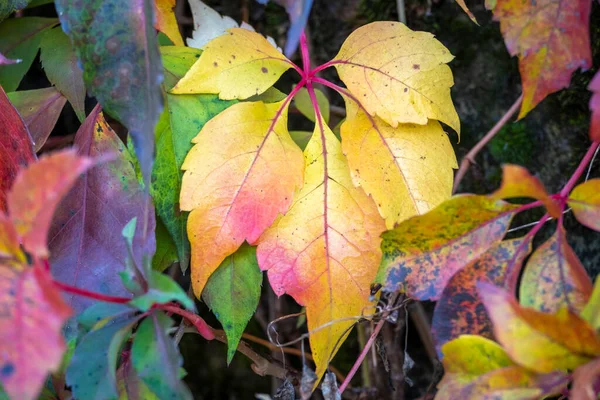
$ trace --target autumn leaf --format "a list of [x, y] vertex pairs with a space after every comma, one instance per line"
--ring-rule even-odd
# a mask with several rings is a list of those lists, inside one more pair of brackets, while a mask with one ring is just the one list
[[536, 249], [528, 261], [521, 279], [519, 300], [523, 306], [531, 307], [540, 311], [550, 313], [556, 312], [561, 308], [566, 307], [575, 312], [580, 312], [587, 302], [592, 291], [592, 283], [579, 259], [567, 241], [566, 233], [563, 227], [559, 225], [553, 236]]
[[0, 330], [2, 334], [2, 345], [0, 345], [0, 382], [10, 398], [24, 400], [36, 399], [46, 379], [48, 372], [55, 371], [60, 367], [63, 353], [66, 348], [61, 332], [63, 324], [70, 316], [72, 312], [68, 305], [63, 301], [50, 276], [40, 265], [20, 271], [3, 263], [0, 266], [0, 293], [4, 294], [1, 301]]
[[345, 41], [336, 57], [329, 63], [335, 66], [341, 79], [370, 115], [376, 115], [393, 127], [397, 127], [398, 123], [413, 123], [425, 126], [431, 118], [445, 123], [460, 134], [460, 122], [451, 100], [450, 89], [454, 83], [450, 68], [446, 64], [454, 58], [447, 49], [428, 32], [414, 32], [401, 23], [395, 22], [375, 22], [356, 29]]
[[37, 257], [44, 258], [49, 256], [47, 246], [50, 226], [54, 212], [62, 198], [71, 188], [80, 175], [93, 165], [92, 159], [78, 156], [74, 150], [66, 150], [41, 157], [37, 163], [32, 164], [26, 169], [22, 170], [16, 178], [7, 198], [8, 209], [23, 246], [28, 252]]
[[0, 165], [0, 212], [7, 212], [6, 196], [16, 177], [21, 168], [25, 167], [36, 159], [31, 137], [24, 123], [19, 114], [8, 98], [0, 84], [0, 151], [3, 156]]
[[528, 170], [517, 165], [511, 165], [510, 164], [502, 166], [502, 180], [501, 187], [490, 195], [495, 198], [502, 199], [525, 197], [533, 198], [542, 201], [551, 216], [557, 219], [561, 214], [561, 208], [548, 194], [544, 186], [539, 179], [531, 175]]
[[600, 359], [595, 359], [589, 363], [578, 367], [573, 373], [573, 384], [568, 397], [573, 400], [597, 400], [597, 390], [596, 388], [598, 380], [600, 377]]
[[131, 362], [139, 377], [159, 399], [193, 399], [190, 391], [180, 379], [179, 370], [183, 361], [175, 344], [167, 332], [173, 326], [173, 321], [161, 311], [155, 311], [142, 321], [136, 332], [131, 351]]
[[42, 147], [51, 133], [67, 100], [64, 96], [53, 87], [40, 89], [30, 90], [7, 93], [8, 97], [20, 114], [33, 140], [35, 151], [39, 151]]
[[12, 222], [3, 212], [0, 212], [0, 259], [3, 264], [13, 266], [14, 268], [21, 269], [26, 262], [26, 258], [20, 248], [19, 238]]
[[257, 253], [260, 269], [268, 271], [270, 284], [277, 295], [289, 294], [300, 304], [306, 306], [307, 319], [309, 332], [326, 324], [322, 330], [311, 333], [310, 343], [318, 377], [323, 376], [329, 362], [347, 335], [354, 321], [350, 320], [340, 321], [336, 320], [370, 313], [369, 288], [376, 273], [381, 254], [379, 249], [381, 232], [385, 231], [385, 226], [372, 200], [359, 188], [353, 187], [348, 166], [339, 142], [320, 115], [313, 135], [304, 152], [305, 166], [305, 182], [301, 190], [296, 193], [293, 203], [285, 215], [278, 218], [259, 240]]
[[285, 71], [294, 65], [274, 47], [260, 34], [241, 28], [231, 28], [227, 34], [217, 37], [204, 46], [204, 50], [198, 61], [193, 65], [189, 71], [170, 92], [177, 94], [196, 93], [219, 94], [219, 98], [227, 100], [236, 99], [246, 99], [254, 95], [261, 94], [274, 84]]
[[278, 103], [267, 104], [260, 102], [239, 103], [230, 107], [206, 123], [201, 131], [193, 140], [194, 146], [188, 154], [182, 167], [185, 171], [183, 179], [180, 200], [180, 209], [190, 212], [187, 229], [192, 248], [192, 282], [195, 294], [199, 297], [208, 279], [226, 257], [234, 252], [245, 241], [254, 244], [264, 230], [271, 225], [279, 213], [284, 213], [291, 204], [294, 192], [302, 183], [303, 164], [301, 151], [293, 142], [287, 130], [287, 113], [288, 99]]
[[481, 281], [478, 285], [479, 294], [494, 325], [494, 335], [505, 350], [516, 363], [529, 369], [541, 373], [547, 373], [557, 370], [571, 370], [582, 364], [586, 363], [600, 354], [600, 339], [593, 328], [583, 319], [564, 308], [555, 314], [548, 314], [520, 306], [514, 296], [495, 286]]
[[600, 141], [600, 74], [596, 73], [589, 85], [588, 90], [592, 92], [592, 96], [590, 100], [589, 107], [592, 113], [591, 121], [590, 126], [590, 139], [595, 142]]
[[457, 271], [478, 258], [493, 245], [501, 241], [508, 228], [514, 213], [515, 206], [483, 196], [456, 196], [423, 215], [413, 217], [403, 222], [395, 228], [384, 233], [382, 245], [383, 256], [376, 282], [382, 283], [384, 290], [391, 292], [402, 290], [410, 297], [420, 300], [437, 300], [449, 280]]
[[141, 380], [137, 375], [133, 367], [131, 360], [127, 359], [121, 364], [116, 373], [117, 381], [117, 386], [119, 394], [118, 400], [160, 400]]
[[476, 285], [478, 281], [487, 281], [504, 287], [507, 269], [519, 267], [531, 250], [531, 242], [524, 243], [522, 239], [513, 239], [500, 242], [492, 246], [478, 258], [454, 274], [448, 282], [435, 306], [432, 323], [432, 333], [439, 355], [444, 344], [465, 334], [476, 335], [492, 338], [492, 325], [477, 292]]
[[465, 0], [456, 0], [457, 3], [464, 11], [474, 23], [478, 24], [478, 23], [475, 17], [471, 11], [468, 8], [465, 2]]
[[596, 278], [593, 290], [591, 294], [588, 302], [585, 306], [581, 312], [581, 317], [590, 323], [596, 330], [600, 330], [600, 279]]
[[154, 25], [157, 30], [164, 33], [173, 43], [176, 46], [185, 46], [180, 32], [174, 11], [176, 0], [154, 0], [154, 14], [156, 19]]
[[[152, 164], [154, 157], [154, 132], [156, 123], [162, 110], [162, 95], [160, 85], [162, 78], [162, 70], [158, 45], [153, 24], [153, 14], [151, 0], [124, 1], [120, 0], [96, 0], [82, 2], [78, 0], [56, 0], [55, 4], [63, 29], [70, 37], [82, 66], [84, 81], [91, 95], [95, 96], [106, 112], [117, 119], [127, 127], [133, 140], [143, 176], [149, 187]], [[150, 214], [149, 205], [142, 205], [146, 213]]]
[[227, 361], [229, 366], [235, 353], [242, 335], [247, 324], [254, 314], [259, 302], [263, 277], [256, 259], [256, 249], [244, 243], [237, 252], [226, 258], [209, 279], [201, 298], [213, 312], [223, 327], [227, 336], [228, 344]]
[[493, 11], [495, 19], [500, 20], [500, 27], [510, 54], [518, 56], [524, 96], [519, 118], [523, 117], [548, 95], [568, 86], [573, 72], [579, 68], [585, 70], [591, 66], [591, 53], [589, 27], [591, 4], [590, 0], [547, 0], [527, 1], [497, 0]]
[[85, 119], [85, 105], [86, 91], [83, 79], [83, 73], [81, 69], [78, 65], [77, 56], [69, 38], [60, 28], [55, 28], [46, 31], [43, 35], [40, 46], [41, 48], [40, 59], [48, 80], [67, 98], [75, 111], [78, 118], [82, 123]]
[[453, 178], [453, 169], [458, 167], [455, 155], [447, 135], [437, 121], [431, 120], [426, 125], [398, 124], [395, 129], [377, 117], [372, 117], [359, 108], [354, 101], [346, 99], [347, 118], [341, 126], [342, 148], [348, 160], [354, 184], [363, 188], [377, 203], [380, 214], [384, 217], [388, 229], [393, 229], [395, 225], [412, 216], [424, 214], [449, 198], [452, 192]]
[[48, 29], [54, 26], [59, 22], [54, 18], [25, 17], [23, 18], [12, 18], [2, 22], [0, 25], [0, 37], [2, 37], [2, 41], [0, 41], [0, 51], [6, 58], [22, 60], [21, 62], [10, 65], [5, 65], [0, 68], [0, 84], [6, 92], [10, 92], [15, 91], [19, 85], [22, 79], [31, 66], [38, 52], [43, 32]]
[[532, 400], [542, 398], [546, 395], [558, 393], [562, 387], [566, 386], [568, 379], [566, 374], [558, 372], [543, 375], [539, 375], [515, 364], [501, 346], [491, 340], [478, 336], [464, 335], [444, 345], [442, 349], [444, 356], [443, 362], [445, 374], [439, 385], [435, 400], [452, 400], [456, 399], [473, 400], [511, 399]]
[[[126, 245], [119, 233], [126, 224], [134, 217], [138, 217], [138, 225], [146, 224], [151, 233], [154, 229], [155, 223], [153, 210], [145, 221], [141, 205], [149, 199], [139, 182], [132, 164], [133, 159], [119, 138], [106, 122], [98, 105], [90, 114], [77, 132], [74, 143], [78, 150], [79, 155], [96, 158], [112, 154], [114, 159], [100, 165], [84, 174], [58, 206], [49, 235], [50, 263], [53, 273], [57, 280], [76, 287], [116, 296], [129, 296], [128, 292], [122, 285], [117, 272], [124, 269], [128, 253]], [[151, 255], [155, 248], [154, 235], [143, 238], [143, 228], [138, 226], [134, 240], [134, 253], [137, 264], [143, 265], [143, 254]], [[69, 294], [66, 297], [69, 303], [76, 311], [80, 311], [92, 304], [93, 300]]]
[[600, 231], [600, 179], [591, 179], [575, 187], [570, 194], [567, 202], [577, 220], [582, 224], [597, 231]]

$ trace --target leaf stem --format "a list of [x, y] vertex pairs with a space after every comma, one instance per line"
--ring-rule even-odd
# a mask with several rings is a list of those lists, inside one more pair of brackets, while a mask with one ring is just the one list
[[592, 159], [596, 150], [600, 144], [600, 142], [593, 142], [581, 161], [579, 165], [571, 177], [565, 185], [561, 191], [559, 195], [563, 202], [564, 203], [570, 192], [576, 184], [578, 180], [581, 176]]
[[315, 76], [317, 73], [336, 64], [342, 63], [338, 60], [332, 60], [313, 68], [315, 69], [310, 70], [309, 75], [311, 77]]
[[310, 72], [310, 59], [306, 35], [304, 30], [303, 30], [300, 37], [300, 45], [302, 57], [303, 67], [303, 71], [302, 78], [309, 80]]
[[453, 191], [455, 193], [460, 183], [461, 182], [470, 166], [475, 163], [475, 157], [493, 138], [509, 120], [518, 110], [523, 100], [523, 96], [522, 93], [510, 108], [493, 127], [466, 155], [461, 162], [460, 167], [455, 176]]
[[122, 304], [130, 302], [131, 300], [130, 298], [111, 296], [100, 293], [89, 291], [85, 289], [74, 287], [55, 280], [52, 282], [61, 290], [65, 292], [101, 301], [113, 303], [118, 303]]
[[207, 324], [200, 316], [192, 312], [183, 309], [176, 305], [172, 304], [158, 304], [154, 306], [155, 309], [159, 309], [179, 315], [184, 318], [189, 322], [195, 327], [199, 334], [207, 340], [211, 340], [215, 339], [214, 329]]

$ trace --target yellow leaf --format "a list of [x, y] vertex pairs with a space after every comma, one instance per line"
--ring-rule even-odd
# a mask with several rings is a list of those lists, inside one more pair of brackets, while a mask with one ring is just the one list
[[154, 25], [157, 30], [164, 33], [173, 43], [176, 46], [184, 46], [184, 42], [180, 33], [177, 21], [173, 10], [176, 4], [176, 0], [154, 0], [154, 9], [155, 21]]
[[426, 125], [429, 119], [435, 119], [445, 123], [460, 134], [460, 122], [450, 96], [450, 89], [454, 83], [450, 68], [446, 64], [454, 58], [447, 49], [429, 33], [412, 31], [400, 22], [374, 22], [355, 30], [346, 40], [337, 55], [331, 62], [336, 68], [342, 81], [347, 85], [349, 90], [364, 106], [369, 114], [379, 116], [387, 123], [395, 127], [400, 123], [412, 123]]
[[575, 187], [569, 196], [568, 204], [572, 209], [575, 216], [580, 223], [588, 227], [597, 231], [600, 231], [600, 179], [591, 179]]
[[302, 152], [292, 140], [287, 129], [287, 107], [289, 103], [288, 99], [277, 103], [248, 102], [235, 104], [209, 121], [192, 141], [195, 145], [188, 154], [182, 167], [184, 173], [180, 198], [180, 209], [190, 212], [187, 229], [192, 251], [191, 259], [192, 281], [195, 294], [199, 297], [208, 279], [224, 259], [235, 251], [245, 240], [253, 244], [267, 227], [271, 225], [279, 213], [284, 213], [291, 203], [295, 189], [302, 185], [303, 161]]
[[283, 73], [293, 65], [287, 58], [276, 49], [260, 34], [241, 28], [232, 28], [225, 34], [214, 39], [205, 46], [202, 54], [198, 60], [170, 92], [178, 94], [201, 93], [219, 94], [220, 99], [244, 99], [263, 93], [276, 82]]
[[584, 308], [581, 313], [581, 317], [590, 323], [596, 330], [600, 330], [600, 278], [596, 278], [593, 290], [588, 302]]
[[342, 146], [349, 163], [354, 184], [363, 188], [377, 203], [380, 213], [386, 221], [387, 228], [391, 229], [397, 224], [411, 216], [424, 214], [451, 197], [453, 183], [453, 169], [458, 167], [455, 155], [447, 135], [437, 121], [431, 119], [427, 125], [399, 124], [396, 128], [392, 128], [377, 117], [372, 117], [360, 110], [352, 100], [346, 99], [347, 119], [341, 126]]
[[353, 186], [348, 165], [342, 152], [340, 143], [319, 114], [314, 133], [305, 150], [305, 185], [295, 196], [294, 202], [286, 214], [275, 221], [259, 240], [257, 255], [261, 269], [268, 271], [269, 281], [276, 294], [289, 294], [300, 304], [306, 306], [308, 330], [324, 327], [310, 335], [310, 343], [318, 377], [322, 376], [330, 360], [348, 334], [355, 320], [346, 318], [373, 313], [372, 304], [369, 300], [370, 285], [374, 278], [381, 258], [380, 235], [385, 229], [385, 225], [378, 213], [375, 205], [362, 189]]

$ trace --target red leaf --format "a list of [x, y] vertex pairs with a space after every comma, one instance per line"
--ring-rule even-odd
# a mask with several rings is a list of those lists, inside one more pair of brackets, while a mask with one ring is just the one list
[[589, 85], [588, 88], [593, 94], [590, 100], [589, 107], [592, 112], [591, 124], [590, 129], [590, 139], [593, 141], [600, 141], [600, 73], [596, 73]]
[[38, 257], [44, 258], [48, 257], [47, 240], [47, 234], [55, 208], [64, 195], [68, 191], [80, 174], [92, 165], [92, 159], [77, 156], [74, 150], [66, 150], [43, 157], [36, 163], [21, 171], [17, 177], [8, 195], [7, 200], [10, 216], [21, 239], [25, 250]]
[[25, 166], [36, 159], [31, 138], [20, 116], [9, 100], [1, 85], [0, 88], [0, 154], [2, 154], [2, 160], [0, 163], [0, 211], [7, 212], [6, 197], [7, 193], [13, 182], [20, 168]]
[[66, 348], [61, 332], [62, 325], [71, 314], [71, 310], [64, 302], [52, 282], [51, 275], [40, 266], [20, 272], [5, 265], [0, 265], [0, 292], [2, 296], [0, 303], [0, 330], [2, 334], [0, 344], [0, 380], [7, 394], [13, 399], [25, 400], [36, 399], [49, 371], [55, 371], [60, 367], [63, 352]]

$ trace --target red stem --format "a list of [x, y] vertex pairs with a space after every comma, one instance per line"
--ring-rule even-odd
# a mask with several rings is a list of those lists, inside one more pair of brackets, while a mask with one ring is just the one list
[[311, 77], [315, 75], [319, 72], [336, 64], [338, 64], [341, 62], [338, 60], [332, 60], [316, 67], [309, 72], [309, 76]]
[[581, 176], [592, 159], [596, 150], [600, 144], [600, 142], [593, 142], [577, 168], [569, 180], [563, 188], [560, 193], [560, 197], [564, 200], [567, 198], [570, 192], [576, 184], [578, 180]]
[[216, 339], [212, 328], [198, 315], [189, 311], [183, 309], [176, 305], [170, 304], [161, 304], [156, 306], [153, 308], [160, 309], [177, 314], [181, 316], [190, 322], [197, 330], [199, 334], [207, 340], [211, 340]]
[[61, 290], [65, 292], [70, 293], [77, 295], [102, 301], [113, 303], [121, 303], [121, 304], [130, 302], [131, 298], [120, 297], [105, 295], [100, 293], [89, 291], [84, 289], [71, 286], [55, 280], [52, 282]]
[[308, 79], [309, 78], [310, 70], [310, 60], [307, 42], [307, 39], [304, 31], [302, 31], [300, 38], [300, 45], [302, 57], [303, 65], [303, 74], [301, 74], [304, 79]]

